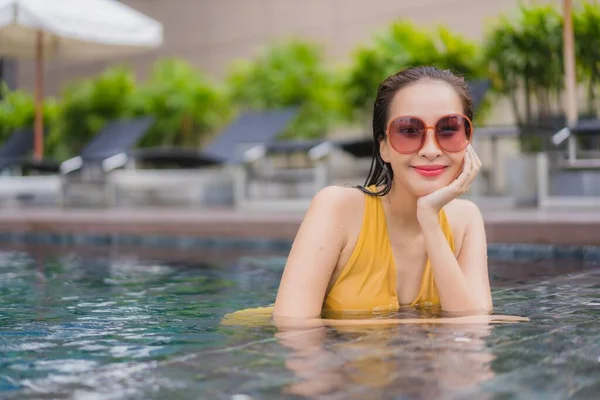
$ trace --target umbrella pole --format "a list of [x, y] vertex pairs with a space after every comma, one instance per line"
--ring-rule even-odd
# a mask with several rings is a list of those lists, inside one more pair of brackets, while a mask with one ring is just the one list
[[35, 100], [35, 112], [34, 135], [34, 151], [35, 159], [39, 161], [43, 158], [43, 133], [44, 129], [43, 124], [43, 104], [44, 90], [43, 67], [44, 60], [43, 47], [43, 32], [38, 30], [36, 41], [36, 57]]
[[[578, 123], [577, 92], [576, 94], [577, 87], [575, 65], [574, 40], [572, 8], [572, 0], [563, 0], [563, 17], [564, 21], [563, 28], [563, 43], [564, 65], [564, 80], [566, 92], [566, 112], [567, 126], [572, 129]], [[568, 139], [568, 156], [570, 163], [576, 159], [576, 139], [572, 134]]]

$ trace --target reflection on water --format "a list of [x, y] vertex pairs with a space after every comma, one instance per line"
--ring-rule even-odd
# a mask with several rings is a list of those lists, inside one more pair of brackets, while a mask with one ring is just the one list
[[342, 392], [360, 398], [367, 395], [379, 398], [392, 393], [394, 397], [421, 398], [440, 398], [446, 393], [468, 392], [494, 376], [491, 366], [494, 356], [483, 340], [490, 334], [492, 327], [487, 325], [463, 326], [459, 327], [419, 325], [351, 329], [336, 329], [328, 334], [324, 328], [301, 332], [280, 332], [275, 335], [281, 345], [292, 350], [286, 358], [285, 366], [296, 374], [298, 380], [285, 386], [284, 393], [313, 397]]
[[[280, 257], [212, 252], [178, 258], [181, 254], [155, 256], [136, 252], [92, 254], [60, 250], [40, 252], [35, 249], [26, 252], [0, 251], [0, 397], [12, 399], [65, 398], [155, 399], [174, 398], [245, 399], [253, 398], [396, 399], [447, 399], [528, 398], [551, 399], [600, 397], [600, 269], [597, 265], [560, 261], [518, 263], [500, 262], [490, 265], [496, 314], [529, 315], [531, 322], [512, 325], [414, 325], [320, 328], [301, 330], [285, 330], [270, 326], [222, 326], [221, 317], [230, 311], [273, 303], [284, 260]], [[404, 317], [414, 317], [415, 311], [402, 310]]]

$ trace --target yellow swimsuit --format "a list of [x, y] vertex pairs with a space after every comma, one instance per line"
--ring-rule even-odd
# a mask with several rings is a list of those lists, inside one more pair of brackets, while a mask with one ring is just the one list
[[[366, 199], [365, 208], [361, 230], [357, 242], [349, 260], [325, 297], [322, 311], [365, 311], [374, 312], [399, 310], [400, 306], [397, 293], [396, 270], [388, 235], [386, 221], [381, 198], [377, 196], [365, 195]], [[409, 305], [413, 306], [439, 306], [440, 302], [429, 260], [428, 259], [424, 270], [418, 295]], [[225, 323], [249, 323], [262, 321], [266, 318], [270, 318], [273, 306], [243, 310], [227, 315], [224, 320]], [[439, 222], [453, 252], [454, 243], [451, 229], [443, 209], [439, 214]], [[375, 187], [368, 187], [373, 191]]]

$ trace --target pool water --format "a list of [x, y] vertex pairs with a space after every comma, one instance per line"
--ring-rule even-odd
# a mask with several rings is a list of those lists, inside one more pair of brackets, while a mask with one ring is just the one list
[[332, 328], [281, 332], [273, 327], [233, 327], [219, 324], [223, 315], [234, 310], [273, 303], [285, 259], [283, 254], [236, 254], [228, 251], [192, 254], [182, 259], [178, 253], [148, 254], [138, 251], [92, 251], [32, 248], [0, 251], [0, 398], [15, 399], [258, 399], [283, 398], [370, 399], [596, 399], [600, 398], [600, 268], [597, 263], [563, 260], [490, 261], [495, 313], [529, 316], [532, 322], [509, 325], [418, 325], [360, 328]]

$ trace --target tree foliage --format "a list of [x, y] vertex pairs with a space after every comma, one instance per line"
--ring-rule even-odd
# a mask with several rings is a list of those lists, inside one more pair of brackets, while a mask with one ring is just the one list
[[284, 135], [303, 138], [315, 138], [324, 136], [330, 127], [339, 120], [343, 106], [343, 98], [339, 92], [338, 78], [334, 72], [326, 67], [323, 58], [322, 48], [314, 43], [295, 40], [274, 43], [252, 59], [238, 62], [234, 64], [227, 78], [232, 101], [241, 109], [249, 109], [262, 110], [294, 106], [299, 107], [299, 114]]
[[394, 23], [385, 30], [377, 33], [371, 42], [355, 51], [345, 84], [346, 97], [356, 117], [363, 119], [370, 112], [379, 83], [388, 76], [404, 68], [422, 65], [431, 65], [450, 70], [463, 75], [468, 79], [484, 76], [484, 71], [481, 67], [480, 58], [477, 45], [451, 32], [443, 26], [432, 32], [419, 29], [410, 22], [403, 21]]
[[231, 106], [227, 99], [224, 89], [218, 87], [207, 79], [201, 72], [182, 60], [172, 59], [164, 59], [156, 63], [149, 79], [130, 95], [126, 104], [127, 113], [134, 116], [152, 115], [157, 121], [139, 144], [143, 146], [173, 146], [196, 147], [201, 144], [206, 135], [219, 127], [228, 120], [231, 114]]
[[[538, 6], [532, 7], [520, 6], [517, 18], [501, 17], [488, 33], [483, 46], [485, 50], [484, 56], [496, 90], [510, 97], [512, 108], [519, 125], [531, 124], [534, 120], [550, 115], [559, 108], [563, 83], [563, 64], [562, 15], [552, 6]], [[524, 106], [518, 100], [518, 88], [524, 89]], [[537, 105], [537, 113], [534, 113], [534, 100]]]

